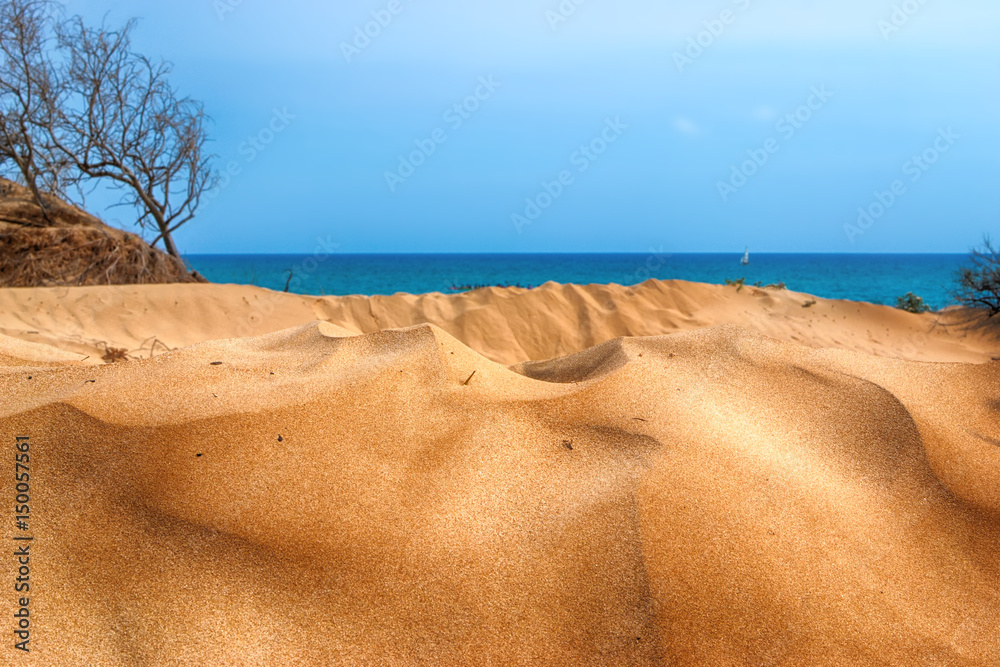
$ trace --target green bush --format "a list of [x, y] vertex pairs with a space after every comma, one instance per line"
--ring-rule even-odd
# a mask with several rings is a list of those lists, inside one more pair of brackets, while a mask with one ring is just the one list
[[724, 283], [728, 286], [736, 286], [738, 292], [742, 290], [746, 283], [746, 278], [744, 277], [737, 280], [726, 279]]
[[918, 314], [931, 311], [930, 306], [926, 305], [924, 301], [921, 297], [910, 292], [903, 296], [897, 298], [897, 308], [908, 312]]

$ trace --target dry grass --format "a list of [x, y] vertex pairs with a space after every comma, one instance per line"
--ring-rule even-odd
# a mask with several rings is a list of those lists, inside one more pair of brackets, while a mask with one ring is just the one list
[[180, 283], [197, 281], [180, 261], [152, 248], [136, 236], [115, 230], [86, 227], [74, 228], [19, 228], [0, 234], [0, 287], [23, 287]]
[[0, 287], [31, 287], [177, 283], [204, 282], [201, 277], [188, 271], [182, 262], [150, 246], [136, 235], [110, 227], [83, 211], [52, 197], [46, 197], [49, 221], [45, 219], [25, 188], [0, 178]]

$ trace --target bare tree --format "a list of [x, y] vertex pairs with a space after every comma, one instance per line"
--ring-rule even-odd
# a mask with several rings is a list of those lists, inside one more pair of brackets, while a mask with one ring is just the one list
[[212, 156], [205, 155], [207, 117], [200, 102], [178, 96], [168, 80], [171, 69], [169, 63], [154, 61], [132, 50], [133, 20], [117, 31], [104, 28], [88, 28], [79, 17], [61, 22], [62, 5], [56, 0], [0, 0], [0, 174], [13, 175], [30, 189], [47, 222], [52, 223], [42, 191], [66, 197], [67, 186], [74, 185], [82, 203], [84, 185], [105, 186], [123, 191], [119, 204], [135, 208], [139, 227], [155, 230], [152, 245], [162, 242], [169, 254], [181, 258], [172, 234], [194, 217], [203, 193], [215, 186], [216, 176], [209, 165]]
[[989, 236], [984, 239], [983, 246], [972, 251], [970, 257], [971, 265], [961, 268], [959, 276], [959, 289], [954, 295], [959, 304], [984, 312], [989, 319], [1000, 314], [1000, 249], [993, 246]]
[[52, 126], [52, 144], [75, 168], [78, 181], [96, 180], [124, 191], [120, 204], [134, 207], [138, 213], [137, 223], [144, 229], [152, 227], [157, 234], [151, 245], [161, 242], [169, 254], [181, 258], [171, 234], [194, 217], [203, 193], [215, 186], [215, 175], [208, 165], [212, 156], [205, 155], [207, 117], [200, 102], [178, 96], [167, 79], [172, 67], [166, 62], [156, 62], [132, 50], [131, 35], [136, 23], [130, 20], [121, 30], [91, 29], [77, 16], [59, 27], [59, 43], [68, 61], [61, 77], [71, 100], [59, 108]]
[[48, 139], [52, 136], [53, 120], [52, 110], [59, 106], [60, 82], [53, 69], [50, 53], [56, 7], [49, 0], [1, 0], [0, 5], [0, 160], [0, 173], [14, 176], [28, 187], [45, 220], [51, 223], [47, 206], [42, 194], [42, 189], [59, 193], [63, 166], [51, 150]]

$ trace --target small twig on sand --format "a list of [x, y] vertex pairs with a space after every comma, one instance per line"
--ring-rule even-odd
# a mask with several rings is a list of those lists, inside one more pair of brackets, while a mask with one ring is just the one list
[[468, 386], [475, 375], [477, 371], [473, 371], [471, 375], [469, 377], [463, 384], [464, 386]]
[[161, 341], [155, 336], [154, 336], [143, 341], [136, 352], [144, 352], [146, 344], [151, 342], [149, 353], [150, 360], [154, 355], [158, 344], [160, 346], [167, 352], [173, 351], [170, 347]]
[[149, 353], [149, 358], [153, 357], [156, 351], [157, 345], [161, 346], [167, 353], [174, 350], [161, 341], [155, 336], [145, 339], [135, 352], [140, 353], [145, 351], [146, 344], [151, 342]]
[[108, 364], [129, 360], [128, 351], [122, 348], [111, 347], [101, 340], [100, 344], [103, 345], [105, 353], [102, 358]]

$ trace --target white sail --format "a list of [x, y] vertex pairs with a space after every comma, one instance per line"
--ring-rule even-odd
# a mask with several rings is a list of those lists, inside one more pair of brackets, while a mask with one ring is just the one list
[[749, 248], [747, 248], [741, 262], [742, 265], [749, 265], [750, 261], [749, 250]]

